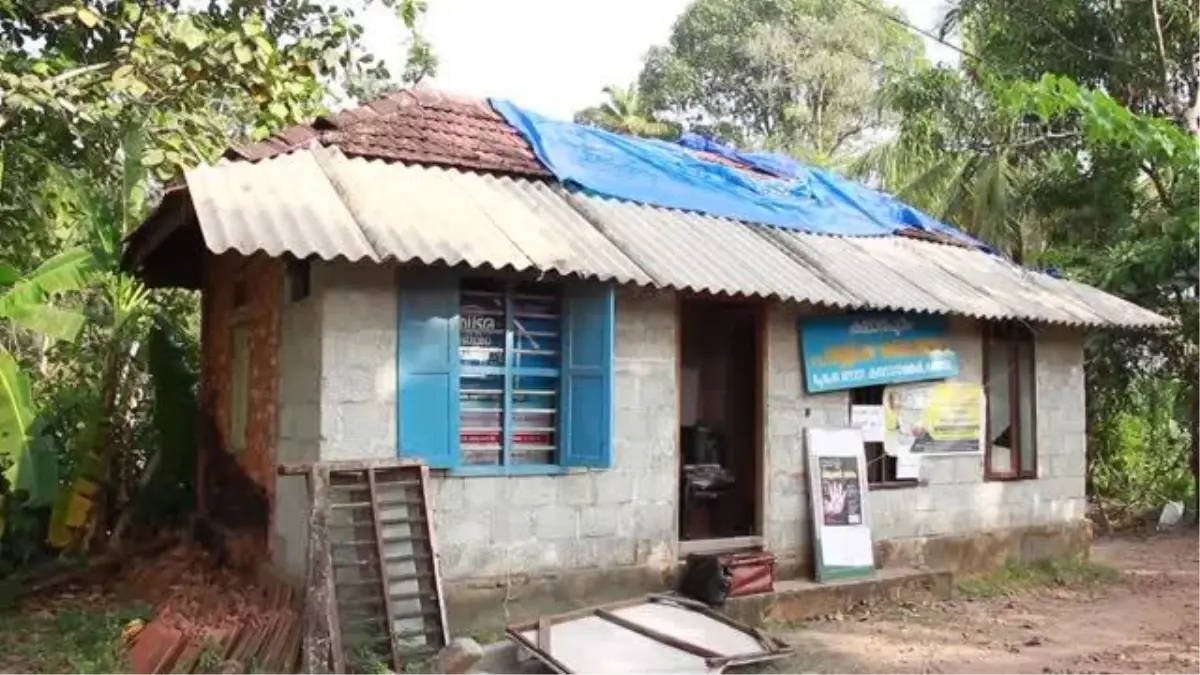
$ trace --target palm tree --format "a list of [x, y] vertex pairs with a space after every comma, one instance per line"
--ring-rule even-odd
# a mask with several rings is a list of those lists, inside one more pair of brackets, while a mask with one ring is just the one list
[[679, 131], [677, 125], [657, 120], [652, 111], [647, 110], [635, 85], [624, 88], [609, 86], [602, 90], [607, 99], [599, 105], [584, 109], [575, 115], [575, 122], [594, 126], [617, 133], [650, 138], [671, 139], [677, 136]]

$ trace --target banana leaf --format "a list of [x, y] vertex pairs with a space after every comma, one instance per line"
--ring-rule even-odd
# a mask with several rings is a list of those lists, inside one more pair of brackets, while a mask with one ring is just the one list
[[6, 351], [0, 350], [0, 465], [7, 465], [23, 455], [28, 445], [28, 432], [35, 414], [27, 376], [20, 368], [14, 357]]

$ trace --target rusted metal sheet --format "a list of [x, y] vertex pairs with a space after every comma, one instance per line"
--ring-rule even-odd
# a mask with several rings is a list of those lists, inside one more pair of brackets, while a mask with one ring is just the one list
[[733, 620], [693, 601], [673, 596], [652, 595], [629, 601], [584, 609], [564, 614], [541, 617], [536, 621], [510, 626], [507, 631], [509, 637], [527, 649], [557, 673], [719, 673], [730, 667], [785, 658], [794, 653], [788, 646], [758, 630]]

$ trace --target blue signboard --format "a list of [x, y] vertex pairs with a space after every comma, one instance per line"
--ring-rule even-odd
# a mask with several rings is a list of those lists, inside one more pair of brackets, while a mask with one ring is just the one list
[[815, 393], [886, 384], [940, 379], [955, 376], [959, 371], [959, 356], [950, 348], [947, 337], [948, 331], [946, 317], [902, 314], [859, 314], [804, 318], [798, 320], [801, 337], [801, 358], [804, 364], [806, 391]]

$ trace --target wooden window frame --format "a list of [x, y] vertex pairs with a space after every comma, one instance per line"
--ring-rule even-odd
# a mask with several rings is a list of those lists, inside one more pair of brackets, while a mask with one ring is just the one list
[[[864, 451], [866, 465], [868, 490], [886, 490], [911, 488], [920, 486], [920, 480], [915, 478], [903, 479], [895, 478], [897, 459], [886, 454], [883, 443], [875, 442], [864, 442]], [[883, 405], [884, 384], [868, 387], [853, 388], [848, 391], [848, 406], [859, 405]], [[879, 397], [866, 395], [872, 390], [878, 389]], [[867, 403], [862, 401], [863, 397], [873, 400], [878, 399], [878, 403]], [[875, 473], [882, 473], [883, 479], [879, 481], [874, 481]], [[881, 469], [871, 469], [878, 465]]]
[[[990, 325], [984, 330], [983, 349], [983, 378], [987, 400], [985, 415], [984, 479], [990, 481], [1008, 481], [1038, 479], [1037, 414], [1037, 390], [1036, 386], [1037, 348], [1035, 335], [1029, 327], [1022, 324], [1005, 323]], [[993, 470], [992, 456], [994, 451], [991, 406], [992, 397], [989, 385], [994, 374], [991, 371], [991, 353], [998, 343], [1008, 351], [1009, 364], [1008, 373], [1009, 434], [1011, 447], [1007, 449], [1010, 454], [1011, 471], [1001, 472]], [[1034, 428], [1031, 437], [1033, 443], [1032, 466], [1025, 466], [1022, 457], [1021, 400], [1022, 370], [1020, 360], [1020, 342], [1028, 342], [1028, 349], [1034, 376], [1034, 380], [1029, 391], [1033, 398], [1028, 423]]]

